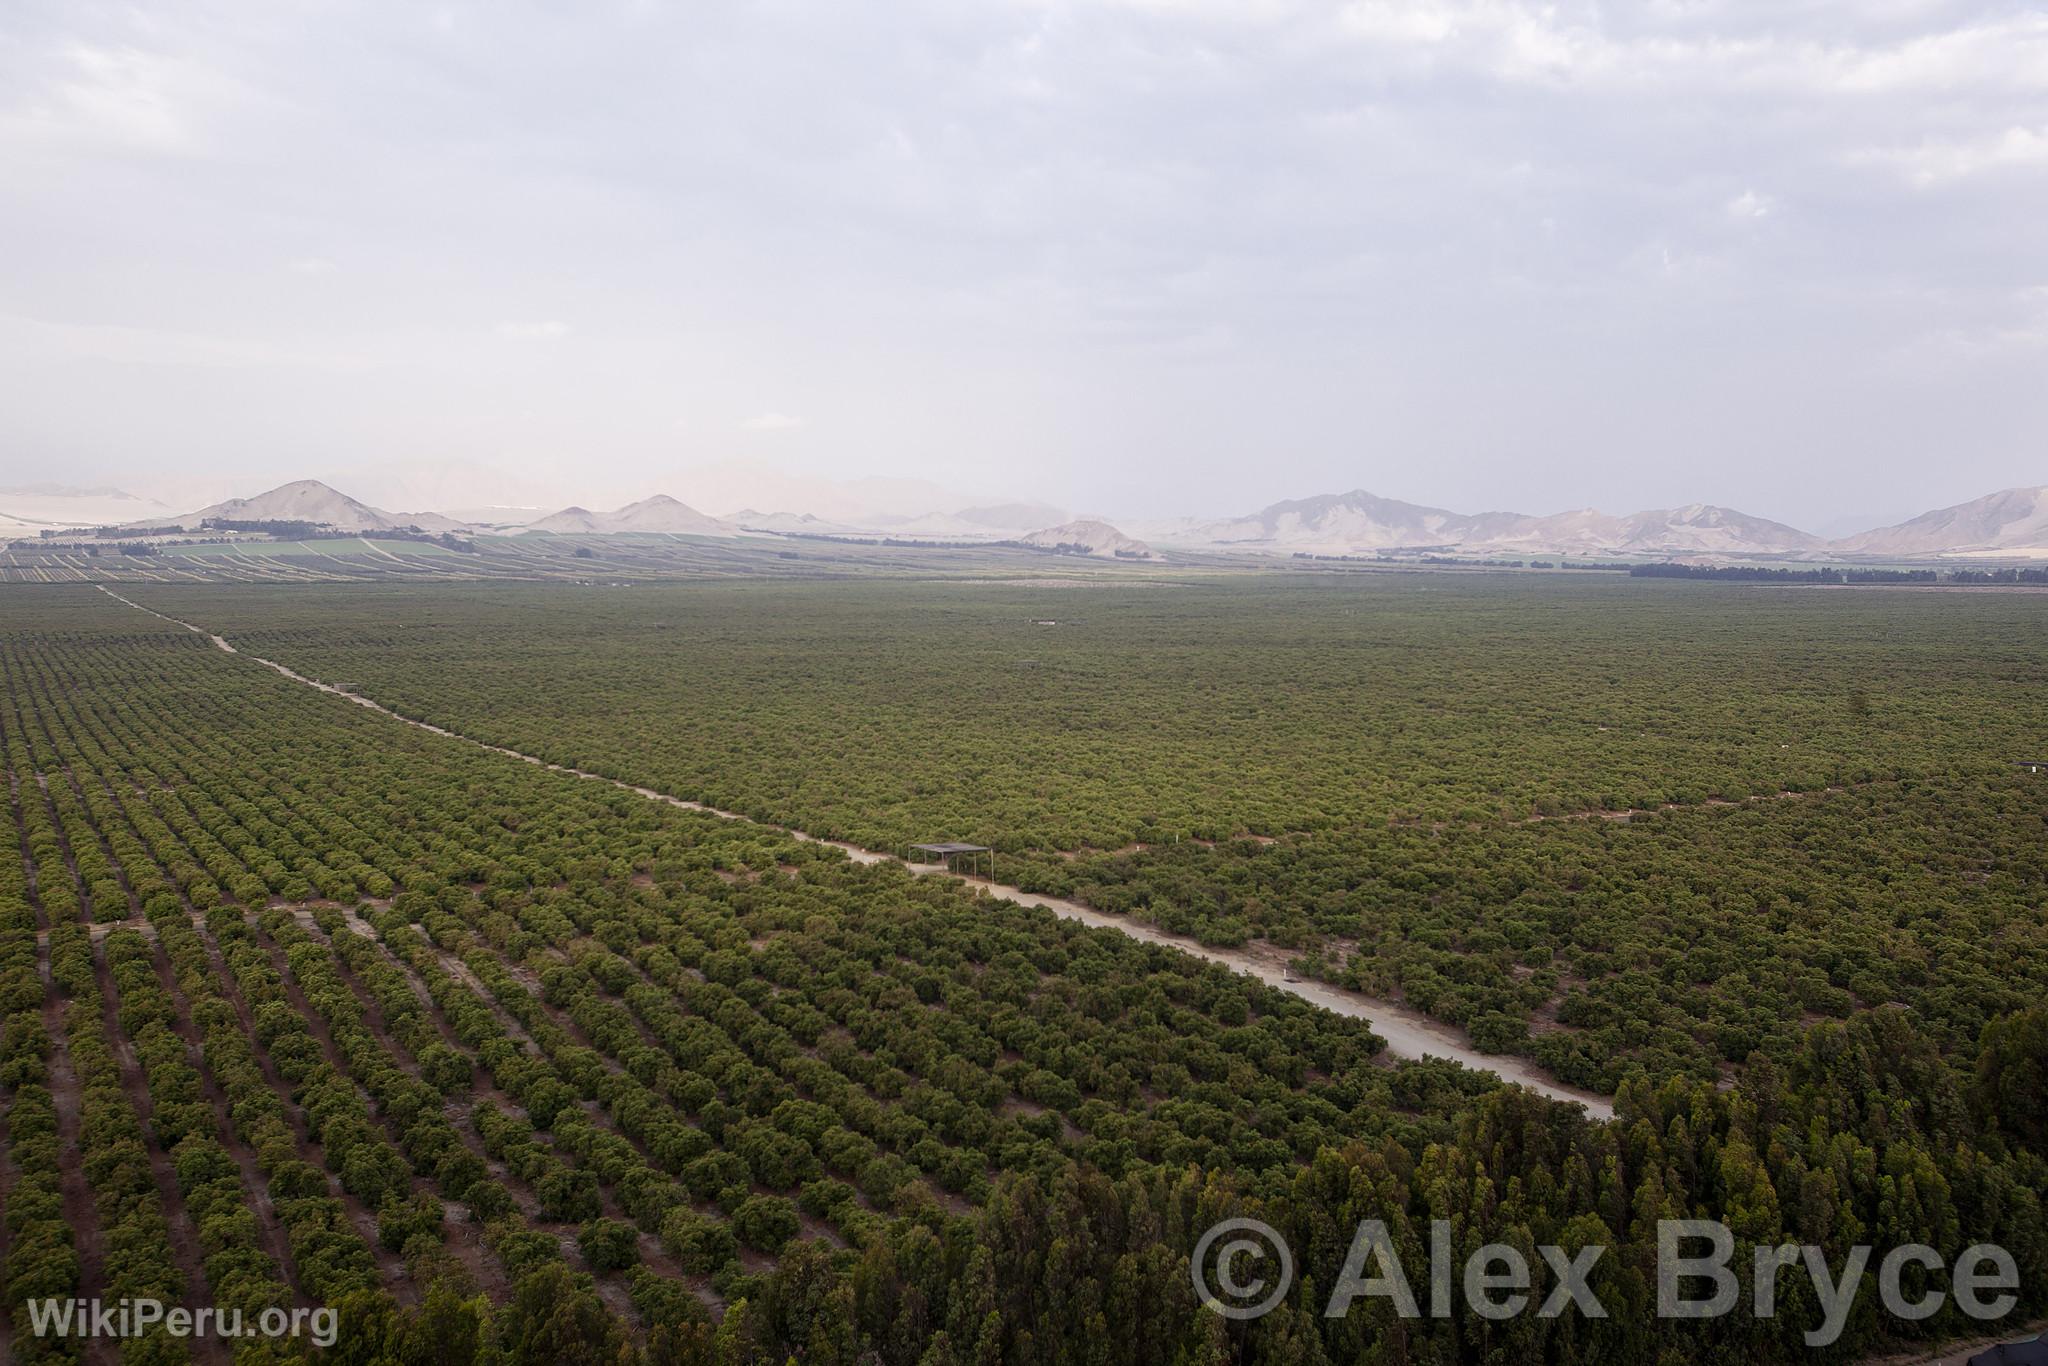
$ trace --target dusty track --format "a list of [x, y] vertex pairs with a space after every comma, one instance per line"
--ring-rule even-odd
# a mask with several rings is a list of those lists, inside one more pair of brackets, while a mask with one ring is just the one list
[[327, 1168], [315, 1135], [309, 1132], [304, 1110], [293, 1097], [268, 1049], [258, 1044], [253, 1012], [226, 960], [225, 955], [203, 916], [195, 916], [192, 923], [207, 953], [214, 979], [221, 984], [220, 995], [236, 1012], [242, 1033], [251, 1041], [251, 1050], [264, 1078], [280, 1102], [296, 1139], [297, 1155], [325, 1175], [329, 1194], [338, 1201], [371, 1255], [382, 1283], [403, 1304], [417, 1303], [418, 1293], [400, 1256], [381, 1245], [375, 1217], [356, 1196], [342, 1189], [338, 1176]]
[[[480, 1222], [465, 1202], [442, 1198], [444, 1209], [452, 1212], [446, 1234], [447, 1245], [477, 1283], [494, 1301], [501, 1302], [510, 1296], [511, 1283], [499, 1261], [483, 1243]], [[364, 1016], [364, 1023], [395, 1062], [409, 1077], [420, 1079], [418, 1060], [392, 1035], [380, 1004], [343, 958], [336, 954], [333, 961], [337, 976], [356, 998]], [[443, 1113], [467, 1148], [488, 1165], [489, 1160], [464, 1108], [452, 1103], [444, 1103]], [[319, 942], [332, 947], [308, 910], [294, 909], [293, 919]], [[494, 1177], [504, 1182], [503, 1170], [493, 1170]], [[431, 1189], [423, 1180], [415, 1186]]]
[[[193, 1009], [153, 923], [143, 917], [125, 869], [118, 869], [133, 909], [129, 920], [89, 926], [97, 953], [106, 933], [122, 925], [136, 929], [151, 943], [153, 965], [161, 988], [174, 1007], [172, 1028], [184, 1044], [186, 1060], [199, 1079], [202, 1094], [215, 1114], [216, 1136], [237, 1166], [250, 1209], [257, 1219], [259, 1241], [276, 1266], [279, 1275], [293, 1290], [296, 1304], [311, 1306], [290, 1252], [288, 1241], [253, 1150], [233, 1121], [232, 1108], [207, 1058]], [[106, 796], [114, 801], [129, 829], [138, 839], [144, 838], [117, 792], [103, 774], [94, 774]], [[197, 937], [203, 925], [203, 919], [180, 889], [176, 896]], [[111, 843], [96, 826], [112, 859]], [[75, 770], [72, 774], [75, 787], [79, 782]]]
[[[72, 1229], [79, 1260], [79, 1295], [88, 1298], [100, 1297], [106, 1284], [103, 1248], [96, 1210], [82, 1166], [81, 1119], [82, 1087], [70, 1060], [68, 1034], [64, 1026], [69, 1007], [54, 983], [49, 945], [46, 939], [38, 943], [38, 969], [44, 987], [43, 1026], [53, 1048], [49, 1060], [48, 1083], [56, 1116], [60, 1156], [60, 1179], [65, 1220]], [[81, 1360], [90, 1366], [115, 1360], [115, 1346], [109, 1339], [89, 1339], [82, 1349]]]
[[[286, 1000], [305, 1023], [329, 1066], [356, 1092], [376, 1132], [381, 1132], [396, 1154], [403, 1155], [403, 1133], [358, 1078], [335, 1039], [328, 1019], [312, 1006], [297, 975], [292, 971], [283, 947], [260, 925], [260, 916], [245, 908], [243, 918], [283, 984]], [[483, 1286], [504, 1285], [500, 1270], [483, 1249], [467, 1239], [448, 1239], [446, 1246], [465, 1266], [475, 1284]], [[404, 1189], [411, 1194], [438, 1195], [427, 1176], [414, 1169]], [[416, 1300], [419, 1290], [407, 1271], [409, 1296]], [[388, 1059], [396, 1066], [401, 1062], [395, 1054]], [[381, 1241], [373, 1245], [384, 1251]]]
[[[473, 1063], [474, 1073], [469, 1093], [516, 1117], [527, 1118], [525, 1108], [498, 1087], [489, 1070], [462, 1041], [412, 965], [351, 907], [340, 908], [346, 930], [377, 946], [382, 960], [400, 972], [444, 1042]], [[500, 1184], [509, 1189], [529, 1227], [554, 1234], [566, 1260], [577, 1271], [590, 1270], [573, 1225], [542, 1217], [536, 1193], [485, 1151], [469, 1105], [450, 1103], [451, 1120]], [[636, 1239], [640, 1266], [689, 1288], [715, 1320], [722, 1317], [727, 1303], [712, 1287], [708, 1276], [686, 1272], [655, 1235], [641, 1228]], [[455, 955], [427, 940], [428, 950], [441, 969], [477, 998], [510, 1037], [536, 1058], [547, 1056], [513, 1015]], [[600, 1296], [624, 1320], [639, 1323], [643, 1318], [631, 1299], [629, 1275], [615, 1271], [595, 1275]], [[582, 1096], [577, 1105], [595, 1126], [628, 1141], [651, 1167], [662, 1169], [642, 1143], [623, 1131], [600, 1102]], [[337, 969], [373, 1016], [371, 1025], [394, 1051], [398, 1049], [368, 988], [337, 953]], [[600, 1199], [605, 1217], [636, 1224], [619, 1204], [614, 1183], [601, 1178]], [[534, 1137], [569, 1167], [585, 1165], [575, 1155], [557, 1146], [553, 1132], [538, 1130]], [[620, 1063], [578, 1031], [571, 1037], [598, 1056], [609, 1072], [623, 1073]], [[293, 912], [308, 932], [332, 943], [309, 910]], [[558, 1027], [568, 1028], [566, 1019], [541, 1002]], [[517, 976], [520, 970], [507, 963], [507, 970]]]
[[[7, 1209], [19, 1176], [19, 1169], [13, 1159], [10, 1143], [10, 1120], [13, 1097], [11, 1090], [0, 1094], [0, 1212]], [[11, 1315], [4, 1307], [0, 1307], [0, 1361], [13, 1361], [13, 1327]], [[0, 1218], [0, 1266], [7, 1266], [13, 1241], [5, 1220]]]
[[1211, 948], [1128, 918], [1104, 913], [1075, 901], [1035, 894], [1014, 886], [918, 865], [845, 842], [828, 840], [589, 771], [555, 764], [530, 754], [478, 740], [438, 725], [407, 717], [367, 697], [309, 677], [273, 661], [241, 652], [220, 635], [138, 604], [101, 584], [99, 590], [118, 602], [202, 636], [221, 651], [255, 662], [294, 682], [346, 700], [418, 729], [556, 772], [607, 783], [653, 801], [770, 829], [801, 841], [830, 845], [860, 864], [894, 863], [926, 876], [948, 877], [1019, 905], [1046, 909], [1063, 918], [1117, 931], [1137, 940], [1176, 949], [1255, 977], [1263, 983], [1344, 1016], [1363, 1019], [1387, 1042], [1389, 1055], [1400, 1059], [1441, 1058], [1496, 1075], [1553, 1099], [1579, 1103], [1595, 1118], [1613, 1118], [1610, 1099], [1559, 1083], [1524, 1059], [1478, 1052], [1452, 1028], [1404, 1006], [1324, 983], [1291, 980], [1282, 965], [1250, 951]]
[[[194, 1223], [178, 1188], [174, 1166], [154, 1123], [155, 1105], [131, 1038], [119, 1027], [119, 995], [112, 977], [103, 935], [92, 941], [93, 964], [101, 996], [103, 1031], [119, 1069], [121, 1088], [143, 1129], [147, 1157], [168, 1231], [172, 1259], [184, 1282], [184, 1308], [195, 1311], [213, 1302]], [[215, 1336], [195, 1337], [190, 1348], [195, 1360], [217, 1364], [229, 1360], [225, 1343]]]
[[[152, 936], [153, 958], [160, 985], [175, 1006], [175, 1029], [185, 1046], [186, 1059], [200, 1079], [201, 1093], [214, 1111], [219, 1140], [237, 1166], [249, 1206], [257, 1220], [259, 1241], [276, 1266], [279, 1274], [294, 1291], [295, 1303], [311, 1306], [290, 1252], [289, 1240], [279, 1220], [265, 1178], [245, 1137], [234, 1126], [231, 1104], [206, 1060], [201, 1036], [193, 1018], [192, 1005], [182, 989], [161, 942]], [[185, 913], [196, 918], [188, 905]]]

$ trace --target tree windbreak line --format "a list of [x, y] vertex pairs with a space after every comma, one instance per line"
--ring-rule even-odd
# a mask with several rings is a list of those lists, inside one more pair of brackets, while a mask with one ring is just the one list
[[[1983, 1028], [1859, 998], [1780, 1048], [1753, 1048], [1718, 1082], [1640, 1060], [1625, 1067], [1611, 1123], [1443, 1064], [1390, 1064], [1368, 1029], [1194, 959], [750, 826], [680, 810], [435, 737], [298, 685], [91, 590], [46, 587], [0, 595], [0, 741], [18, 858], [0, 860], [1, 1299], [16, 1358], [70, 1360], [81, 1349], [24, 1331], [30, 1298], [148, 1292], [171, 1302], [340, 1307], [339, 1361], [1108, 1362], [1805, 1359], [1818, 1308], [1796, 1298], [1776, 1319], [1660, 1320], [1650, 1312], [1657, 1219], [1721, 1218], [1747, 1246], [1811, 1241], [1840, 1263], [1852, 1244], [2003, 1245], [2022, 1270], [2014, 1323], [2041, 1311], [2048, 1288], [2048, 1119], [2040, 1106], [2048, 1019], [1981, 1001]], [[1321, 1313], [1357, 1220], [1384, 1219], [1411, 1267], [1432, 1220], [1451, 1220], [1460, 1256], [1486, 1243], [1611, 1246], [1590, 1279], [1612, 1317], [1394, 1319], [1380, 1300], [1333, 1319]], [[1197, 1306], [1187, 1258], [1205, 1228], [1229, 1216], [1261, 1218], [1286, 1236], [1304, 1270], [1290, 1297], [1264, 1318], [1235, 1324]], [[1978, 1329], [1953, 1306], [1919, 1323], [1860, 1315], [1836, 1352]], [[150, 603], [234, 635], [265, 601], [170, 602]], [[160, 1335], [123, 1347], [138, 1362], [206, 1355]], [[240, 643], [338, 682], [371, 685], [251, 638]], [[386, 617], [431, 641], [417, 601], [390, 599]], [[247, 1360], [291, 1358], [292, 1344], [241, 1344]], [[522, 687], [508, 648], [508, 711]], [[373, 629], [342, 615], [334, 639]]]

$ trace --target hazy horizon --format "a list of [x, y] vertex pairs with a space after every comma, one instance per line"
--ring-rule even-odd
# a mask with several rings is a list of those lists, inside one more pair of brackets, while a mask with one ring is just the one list
[[[436, 498], [422, 490], [462, 487], [476, 472], [460, 468], [432, 470], [358, 470], [340, 474], [298, 475], [277, 484], [312, 479], [385, 512], [437, 512], [474, 521], [513, 524], [575, 507], [601, 512], [658, 495], [668, 495], [712, 516], [727, 517], [744, 510], [760, 513], [809, 512], [828, 522], [875, 525], [874, 511], [883, 507], [907, 517], [1046, 502], [1024, 495], [950, 487], [934, 481], [856, 475], [844, 478], [802, 480], [784, 473], [733, 462], [719, 469], [686, 472], [680, 480], [618, 498], [551, 496], [536, 486], [510, 501], [464, 500], [459, 494]], [[261, 481], [203, 495], [153, 484], [80, 486], [57, 480], [0, 483], [0, 517], [17, 507], [25, 494], [33, 507], [56, 495], [78, 495], [108, 521], [144, 520], [155, 513], [187, 513], [211, 504], [267, 492], [278, 485]], [[1826, 539], [1838, 539], [1905, 522], [1936, 509], [1932, 506], [1843, 513], [1821, 523], [1790, 526]], [[1098, 518], [1158, 534], [1170, 524], [1211, 519], [1133, 509], [1121, 513], [1052, 503], [1062, 519]], [[1353, 488], [1331, 488], [1282, 496], [1223, 511], [1217, 518], [1255, 513], [1275, 504], [1352, 493]], [[1480, 507], [1445, 508], [1456, 514], [1515, 513], [1536, 516], [1568, 514], [1577, 507]], [[141, 500], [133, 515], [93, 497], [102, 493]], [[803, 483], [810, 497], [776, 496], [774, 489]], [[1607, 506], [1597, 510], [1620, 517], [1651, 509]], [[1397, 500], [1435, 507], [1427, 497]], [[2000, 490], [1985, 490], [1962, 503]], [[753, 493], [740, 491], [758, 479]]]
[[795, 479], [901, 478], [1127, 519], [1244, 513], [1279, 500], [1356, 489], [1467, 512], [1719, 504], [1828, 535], [2048, 480], [2038, 438], [2048, 416], [2048, 13], [2030, 5], [1891, 0], [1862, 8], [1682, 0], [1626, 11], [1493, 0], [1222, 4], [1219, 0], [1040, 0], [961, 7], [629, 3], [559, 14], [535, 6], [171, 7], [25, 2], [0, 23], [0, 484], [112, 485], [190, 506], [313, 476], [369, 501], [433, 480], [477, 489], [466, 501], [609, 507], [747, 463]]

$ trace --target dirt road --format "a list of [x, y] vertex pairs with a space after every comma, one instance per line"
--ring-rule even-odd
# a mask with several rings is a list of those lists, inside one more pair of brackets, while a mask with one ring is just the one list
[[[1064, 918], [1116, 931], [1142, 941], [1170, 947], [1253, 976], [1268, 985], [1345, 1016], [1365, 1020], [1387, 1043], [1390, 1056], [1406, 1059], [1441, 1058], [1490, 1073], [1554, 1099], [1582, 1104], [1595, 1119], [1614, 1117], [1609, 1099], [1558, 1083], [1523, 1059], [1480, 1052], [1450, 1027], [1403, 1006], [1325, 983], [1290, 980], [1281, 963], [1247, 950], [1212, 948], [1127, 917], [1105, 913], [1077, 902], [1028, 892], [1014, 886], [953, 873], [935, 865], [904, 865], [921, 875], [949, 877], [1023, 906], [1042, 907]], [[557, 772], [607, 783], [654, 801], [731, 820], [758, 824], [803, 841], [834, 846], [859, 863], [903, 863], [901, 859], [844, 842], [827, 840], [588, 771], [559, 765], [529, 754], [476, 740], [435, 724], [406, 717], [365, 696], [304, 676], [279, 663], [239, 651], [221, 636], [138, 604], [99, 584], [100, 590], [119, 602], [204, 636], [222, 651], [266, 666], [289, 680], [347, 700], [418, 729]]]

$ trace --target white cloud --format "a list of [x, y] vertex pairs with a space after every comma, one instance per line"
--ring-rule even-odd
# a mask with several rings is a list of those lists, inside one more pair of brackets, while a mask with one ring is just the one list
[[1902, 37], [1857, 36], [1849, 26], [1822, 36], [1793, 36], [1765, 24], [1745, 33], [1736, 21], [1715, 32], [1694, 25], [1617, 27], [1590, 4], [1529, 0], [1355, 0], [1338, 11], [1337, 31], [1361, 43], [1408, 54], [1436, 70], [1464, 70], [1497, 80], [1584, 89], [1767, 91], [1815, 96], [1980, 90], [2048, 92], [2048, 14], [2027, 13]]
[[[1064, 502], [1215, 478], [1253, 498], [1360, 478], [1360, 432], [1439, 466], [1438, 502], [1530, 498], [1529, 485], [1604, 468], [1617, 479], [1698, 461], [1731, 482], [1717, 502], [1809, 478], [1823, 496], [1840, 469], [1786, 454], [1823, 447], [1912, 473], [1932, 430], [1945, 448], [2006, 451], [2048, 421], [2048, 392], [2005, 373], [1952, 388], [1868, 383], [1873, 357], [1952, 328], [1961, 336], [2026, 338], [2040, 315], [2005, 301], [2041, 279], [2038, 224], [2048, 185], [2048, 15], [2041, 0], [918, 0], [870, 14], [823, 0], [689, 7], [624, 3], [586, 12], [465, 1], [270, 9], [31, 0], [0, 22], [0, 259], [21, 264], [0, 327], [14, 380], [0, 450], [159, 451], [168, 432], [203, 466], [217, 451], [304, 451], [309, 427], [337, 446], [434, 449], [546, 468], [569, 447], [653, 474], [678, 451], [738, 443], [822, 465], [919, 472], [958, 464], [995, 488], [1028, 467]], [[231, 367], [277, 365], [288, 380], [243, 403]], [[1702, 496], [1539, 487], [1543, 502]], [[829, 450], [761, 403], [828, 414]], [[1968, 185], [1968, 213], [1915, 187]], [[253, 268], [288, 288], [217, 289]]]
[[1768, 217], [1773, 211], [1775, 206], [1772, 200], [1753, 189], [1747, 189], [1727, 202], [1725, 208], [1730, 217], [1745, 221], [1755, 221]]
[[146, 41], [147, 25], [138, 22], [136, 32], [104, 40], [62, 37], [41, 48], [0, 33], [0, 147], [10, 143], [75, 154], [96, 149], [117, 149], [132, 153], [187, 156], [208, 150], [210, 126], [258, 102], [247, 87], [216, 66], [185, 53], [158, 48]]
[[1915, 147], [1882, 149], [1857, 153], [1856, 160], [1892, 165], [1913, 184], [1926, 187], [2004, 169], [2048, 167], [2048, 127], [2010, 126], [2000, 133], [1970, 141], [1924, 143]]

